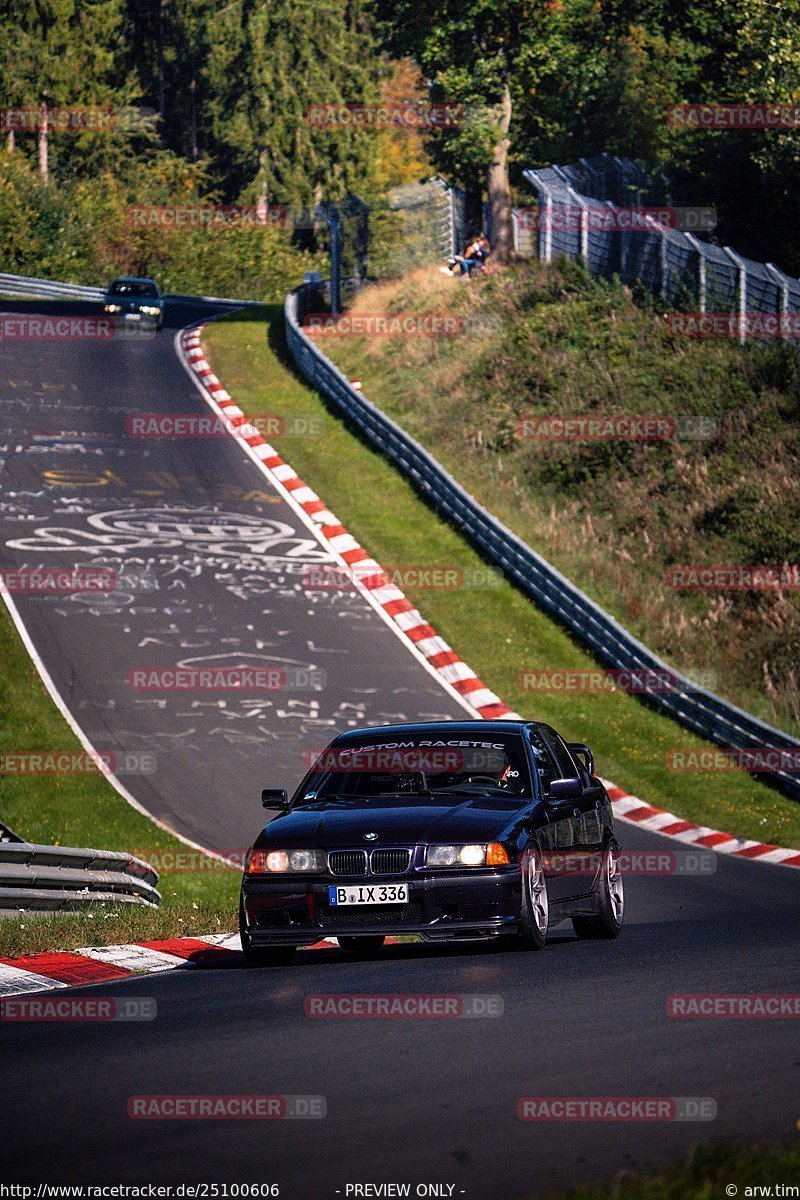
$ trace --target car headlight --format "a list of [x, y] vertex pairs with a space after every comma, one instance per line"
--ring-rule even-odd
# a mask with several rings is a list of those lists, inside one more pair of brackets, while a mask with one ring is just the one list
[[302, 849], [289, 851], [252, 849], [248, 851], [245, 863], [245, 872], [251, 874], [316, 873], [326, 870], [326, 859], [323, 851]]
[[159, 315], [161, 309], [157, 306], [145, 305], [141, 305], [140, 310], [143, 314], [150, 315]]
[[432, 845], [427, 847], [425, 861], [427, 867], [471, 867], [508, 865], [509, 858], [505, 848], [499, 843], [481, 844], [450, 845], [446, 844]]
[[115, 304], [111, 303], [107, 303], [104, 308], [104, 311], [108, 313], [115, 313], [121, 311], [120, 305]]

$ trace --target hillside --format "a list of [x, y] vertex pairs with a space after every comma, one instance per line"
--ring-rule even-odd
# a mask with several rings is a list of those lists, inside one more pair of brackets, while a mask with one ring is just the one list
[[[353, 313], [447, 314], [473, 318], [449, 336], [330, 336], [319, 339], [325, 350], [350, 376], [362, 379], [364, 393], [431, 449], [475, 496], [670, 664], [770, 722], [800, 734], [800, 599], [797, 590], [691, 589], [673, 586], [675, 566], [778, 566], [800, 562], [800, 361], [788, 345], [742, 348], [724, 341], [697, 341], [669, 332], [662, 311], [636, 303], [627, 288], [590, 281], [577, 264], [564, 262], [549, 268], [525, 263], [467, 285], [428, 269], [398, 281], [364, 289], [353, 302]], [[603, 424], [634, 414], [659, 420], [660, 439], [548, 439], [542, 417], [595, 418]]]

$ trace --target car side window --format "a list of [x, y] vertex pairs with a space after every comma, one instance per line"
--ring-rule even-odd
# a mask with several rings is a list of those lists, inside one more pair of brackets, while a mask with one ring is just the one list
[[582, 777], [583, 773], [579, 769], [563, 739], [550, 727], [546, 727], [544, 733], [551, 748], [557, 764], [560, 778], [567, 778]]
[[560, 777], [558, 767], [550, 748], [541, 735], [537, 730], [531, 730], [531, 741], [537, 772], [545, 790], [549, 791], [549, 786], [553, 779]]

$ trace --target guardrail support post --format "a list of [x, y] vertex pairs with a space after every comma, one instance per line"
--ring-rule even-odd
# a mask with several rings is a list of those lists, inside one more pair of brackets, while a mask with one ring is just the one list
[[778, 310], [781, 321], [781, 336], [786, 336], [788, 331], [786, 319], [788, 315], [789, 303], [789, 278], [778, 268], [772, 263], [765, 263], [765, 268], [778, 285], [779, 291], [779, 301]]
[[737, 269], [737, 287], [738, 335], [740, 343], [744, 345], [747, 339], [747, 274], [744, 262], [739, 255], [729, 247], [724, 246], [723, 251], [735, 265]]
[[697, 272], [698, 306], [700, 314], [705, 314], [707, 298], [707, 283], [706, 260], [703, 245], [696, 236], [687, 231], [684, 235], [697, 254]]
[[341, 224], [337, 208], [331, 202], [323, 201], [317, 207], [316, 213], [325, 220], [329, 227], [331, 240], [330, 255], [331, 270], [330, 291], [330, 298], [331, 312], [337, 316], [341, 311]]

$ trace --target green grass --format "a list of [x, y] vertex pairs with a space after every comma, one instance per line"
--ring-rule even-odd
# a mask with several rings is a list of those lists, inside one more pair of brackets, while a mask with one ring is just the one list
[[[800, 807], [742, 772], [680, 773], [666, 769], [667, 752], [673, 748], [700, 748], [708, 745], [624, 693], [532, 694], [519, 687], [519, 669], [557, 665], [586, 669], [597, 665], [564, 631], [505, 581], [481, 590], [406, 590], [426, 618], [497, 694], [524, 716], [549, 720], [571, 740], [585, 740], [593, 747], [601, 774], [651, 803], [697, 822], [777, 844], [800, 847]], [[213, 369], [246, 413], [310, 418], [325, 422], [325, 436], [271, 438], [302, 477], [315, 489], [366, 549], [385, 565], [432, 564], [455, 566], [467, 573], [485, 567], [473, 549], [420, 499], [408, 483], [378, 454], [366, 447], [293, 372], [284, 346], [282, 308], [275, 306], [231, 316], [208, 327], [204, 335]]]
[[217, 933], [233, 932], [236, 926], [235, 908], [236, 900], [228, 896], [228, 888], [223, 888], [217, 902], [201, 898], [191, 903], [168, 900], [158, 909], [129, 906], [98, 906], [93, 909], [76, 912], [27, 914], [21, 917], [0, 920], [0, 956], [9, 957], [36, 954], [51, 950], [70, 950], [82, 947], [121, 944], [187, 936], [199, 937]]
[[771, 1186], [773, 1199], [778, 1196], [774, 1186], [781, 1184], [796, 1186], [800, 1175], [800, 1144], [787, 1149], [757, 1147], [738, 1149], [722, 1146], [694, 1149], [684, 1164], [676, 1165], [656, 1175], [641, 1175], [628, 1171], [621, 1173], [613, 1183], [580, 1187], [562, 1196], [563, 1200], [727, 1200], [726, 1186], [732, 1185], [738, 1189], [737, 1200], [745, 1200], [761, 1194], [747, 1189]]
[[[696, 340], [670, 332], [655, 301], [637, 302], [618, 284], [592, 281], [577, 264], [564, 261], [548, 269], [537, 263], [523, 264], [467, 286], [428, 269], [364, 289], [353, 298], [352, 308], [362, 312], [446, 313], [494, 323], [468, 336], [430, 337], [341, 336], [325, 338], [323, 348], [348, 375], [362, 378], [365, 394], [430, 449], [473, 495], [666, 661], [762, 719], [800, 736], [800, 600], [798, 592], [682, 590], [667, 584], [668, 569], [682, 564], [800, 565], [800, 357], [785, 343], [740, 347], [729, 339]], [[535, 421], [555, 416], [609, 419], [627, 414], [656, 416], [675, 427], [663, 440], [550, 440], [525, 435]], [[688, 436], [688, 421], [701, 436]]]
[[[235, 929], [240, 873], [198, 856], [198, 871], [162, 871], [158, 886], [163, 898], [160, 910], [129, 906], [66, 914], [34, 914], [0, 920], [0, 954], [9, 955], [176, 935], [185, 930], [207, 933]], [[0, 819], [27, 841], [143, 853], [148, 857], [170, 852], [185, 853], [187, 846], [132, 808], [100, 774], [0, 776]], [[79, 742], [51, 700], [4, 607], [0, 603], [0, 743], [6, 752], [80, 750]]]

